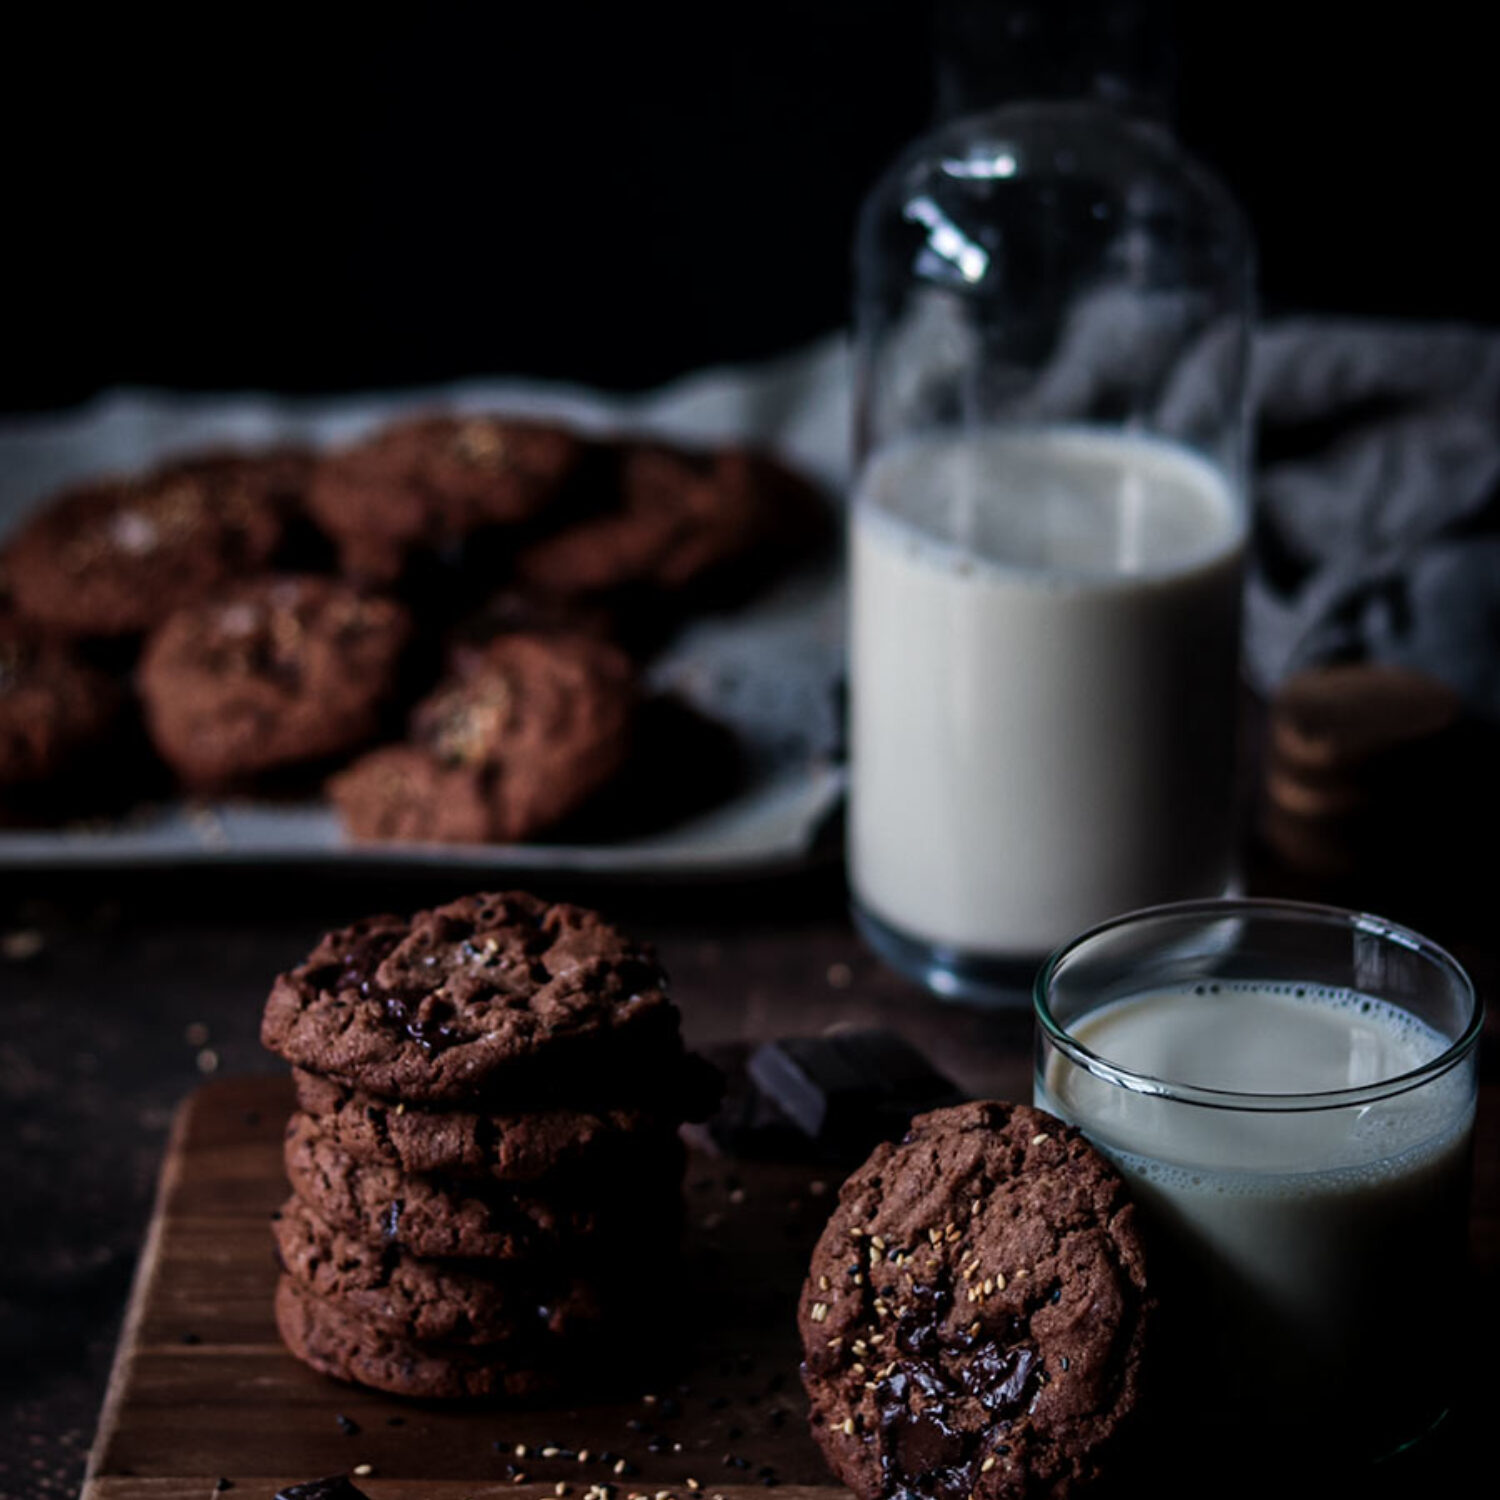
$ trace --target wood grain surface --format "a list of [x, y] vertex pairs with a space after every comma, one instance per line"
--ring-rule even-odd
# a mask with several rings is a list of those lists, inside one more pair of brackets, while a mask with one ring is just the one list
[[[620, 1496], [669, 1490], [691, 1500], [688, 1478], [697, 1479], [704, 1499], [762, 1494], [769, 1478], [783, 1495], [835, 1494], [804, 1423], [794, 1313], [797, 1288], [838, 1182], [813, 1167], [731, 1162], [695, 1153], [687, 1177], [689, 1216], [678, 1305], [661, 1313], [661, 1337], [597, 1374], [607, 1389], [598, 1400], [568, 1408], [458, 1407], [402, 1400], [336, 1383], [302, 1366], [283, 1350], [270, 1313], [275, 1276], [268, 1220], [287, 1194], [280, 1158], [282, 1127], [293, 1100], [287, 1079], [247, 1078], [211, 1082], [182, 1106], [165, 1161], [157, 1200], [83, 1493], [87, 1500], [207, 1500], [220, 1478], [230, 1480], [234, 1500], [267, 1500], [288, 1483], [371, 1466], [359, 1483], [376, 1500], [494, 1495], [556, 1498], [559, 1483], [577, 1500], [593, 1482], [613, 1482]], [[590, 1459], [540, 1456], [543, 1447], [590, 1452]]]
[[[689, 1217], [678, 1306], [662, 1312], [662, 1337], [604, 1372], [611, 1394], [570, 1408], [457, 1407], [401, 1400], [326, 1380], [294, 1361], [281, 1347], [270, 1312], [275, 1277], [267, 1219], [286, 1195], [278, 1148], [292, 1093], [287, 1079], [224, 1079], [199, 1089], [178, 1114], [83, 1494], [89, 1500], [211, 1500], [222, 1478], [233, 1500], [269, 1500], [286, 1484], [370, 1466], [356, 1481], [375, 1500], [484, 1500], [504, 1494], [520, 1500], [582, 1500], [591, 1483], [615, 1483], [617, 1500], [669, 1491], [672, 1500], [749, 1500], [770, 1481], [785, 1500], [833, 1500], [838, 1495], [805, 1428], [793, 1314], [797, 1288], [838, 1178], [810, 1166], [738, 1162], [694, 1154], [688, 1176]], [[1500, 1310], [1500, 1084], [1490, 1077], [1481, 1093], [1472, 1238], [1474, 1359], [1464, 1400], [1436, 1439], [1359, 1480], [1366, 1498], [1444, 1491], [1470, 1471], [1500, 1404], [1500, 1372], [1486, 1350]], [[1399, 1320], [1421, 1309], [1393, 1303], [1392, 1379], [1400, 1374]], [[538, 1454], [548, 1446], [590, 1453], [590, 1460]]]

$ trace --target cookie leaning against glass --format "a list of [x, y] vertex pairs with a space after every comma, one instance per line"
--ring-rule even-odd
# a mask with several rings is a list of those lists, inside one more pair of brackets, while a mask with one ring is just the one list
[[[304, 962], [276, 980], [263, 1017], [263, 1042], [297, 1067], [299, 1108], [288, 1125], [287, 1160], [293, 1191], [276, 1231], [283, 1270], [276, 1306], [278, 1325], [291, 1352], [325, 1374], [416, 1397], [520, 1396], [567, 1388], [582, 1371], [608, 1368], [609, 1361], [581, 1356], [623, 1346], [648, 1273], [667, 1291], [671, 1256], [659, 1256], [680, 1218], [683, 1151], [674, 1127], [711, 1109], [718, 1089], [711, 1070], [685, 1052], [664, 976], [652, 951], [587, 909], [512, 892], [468, 897], [411, 917], [376, 916], [326, 935]], [[391, 1277], [329, 1276], [325, 1258], [307, 1249], [321, 1236], [340, 1246], [340, 1266], [380, 1263]], [[561, 1292], [590, 1316], [500, 1317], [497, 1309], [552, 1306]], [[643, 1265], [637, 1232], [643, 1217], [653, 1225], [653, 1264]]]
[[1003, 1103], [970, 1103], [918, 1116], [900, 1144], [883, 1143], [849, 1179], [815, 1249], [797, 1310], [813, 1435], [834, 1473], [862, 1500], [904, 1495], [950, 1500], [998, 1500], [1071, 1495], [1108, 1475], [1136, 1421], [1154, 1310], [1135, 1211], [1120, 1176], [1075, 1130], [1033, 1107]]

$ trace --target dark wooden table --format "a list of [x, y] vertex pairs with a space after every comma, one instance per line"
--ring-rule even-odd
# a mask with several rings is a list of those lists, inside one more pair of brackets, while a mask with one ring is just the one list
[[[279, 1070], [257, 1042], [258, 1014], [272, 975], [304, 953], [323, 928], [372, 910], [408, 910], [461, 892], [474, 877], [390, 880], [271, 872], [0, 877], [0, 1298], [0, 1499], [77, 1492], [173, 1107], [205, 1077]], [[877, 963], [849, 928], [840, 872], [830, 868], [755, 884], [570, 889], [656, 941], [674, 981], [694, 1046], [813, 1032], [845, 1023], [896, 1026], [966, 1089], [981, 1095], [1029, 1098], [1031, 1023], [1026, 1013], [977, 1011], [934, 1001]], [[1418, 924], [1455, 948], [1493, 997], [1500, 949], [1484, 901], [1448, 899], [1431, 879], [1384, 903], [1384, 914]], [[1475, 1253], [1483, 1272], [1475, 1327], [1495, 1326], [1500, 1210], [1500, 1078], [1493, 1044], [1485, 1061]], [[1257, 868], [1250, 885], [1260, 893], [1359, 897], [1379, 910], [1378, 892], [1309, 891], [1280, 870]]]

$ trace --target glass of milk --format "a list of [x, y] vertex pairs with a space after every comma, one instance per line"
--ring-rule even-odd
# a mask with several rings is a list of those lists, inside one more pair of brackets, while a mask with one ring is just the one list
[[1249, 900], [1174, 904], [1117, 918], [1079, 937], [1050, 958], [1036, 982], [1036, 1103], [1077, 1126], [1125, 1173], [1149, 1234], [1150, 1276], [1161, 1302], [1165, 1384], [1174, 1434], [1198, 1434], [1208, 1446], [1237, 1435], [1236, 1453], [1267, 1451], [1247, 1435], [1275, 1431], [1277, 1462], [1288, 1439], [1331, 1460], [1383, 1457], [1419, 1439], [1440, 1421], [1455, 1391], [1456, 1341], [1466, 1327], [1466, 1244], [1481, 1007], [1468, 977], [1448, 954], [1418, 934], [1373, 916], [1320, 907]]
[[1223, 893], [1231, 877], [1232, 773], [1242, 563], [1247, 527], [1246, 365], [1253, 293], [1249, 234], [1228, 195], [1160, 131], [1087, 104], [1026, 104], [958, 123], [917, 144], [880, 182], [864, 205], [856, 245], [856, 477], [850, 515], [850, 786], [848, 860], [856, 920], [883, 956], [941, 993], [1025, 1005], [1037, 962], [1071, 932], [1142, 904]]

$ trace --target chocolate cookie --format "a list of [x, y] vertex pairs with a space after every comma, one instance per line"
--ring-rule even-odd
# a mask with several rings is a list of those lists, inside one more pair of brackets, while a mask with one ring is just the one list
[[466, 897], [407, 919], [389, 915], [368, 918], [324, 936], [304, 962], [276, 978], [263, 1016], [262, 1044], [297, 1066], [343, 1079], [359, 1089], [412, 1103], [461, 1103], [470, 1109], [481, 1094], [523, 1109], [549, 1097], [555, 1105], [560, 1081], [575, 1079], [590, 1101], [616, 1103], [647, 1097], [660, 1066], [674, 1066], [680, 1054], [678, 1015], [653, 952], [588, 909], [513, 892]]
[[0, 788], [33, 787], [56, 779], [79, 767], [105, 740], [123, 699], [113, 679], [83, 663], [64, 643], [48, 639], [19, 621], [0, 616]]
[[390, 1246], [378, 1247], [329, 1225], [305, 1202], [293, 1196], [276, 1217], [274, 1227], [278, 1258], [283, 1270], [315, 1296], [338, 1305], [375, 1331], [405, 1341], [468, 1344], [522, 1343], [533, 1347], [544, 1339], [592, 1334], [599, 1328], [605, 1312], [598, 1291], [587, 1283], [542, 1270], [502, 1278], [464, 1263], [423, 1261]]
[[1313, 668], [1291, 677], [1276, 690], [1269, 708], [1270, 741], [1275, 761], [1295, 774], [1347, 774], [1364, 770], [1376, 761], [1418, 746], [1454, 728], [1462, 717], [1462, 701], [1454, 691], [1436, 679], [1396, 666], [1372, 663], [1356, 663]]
[[307, 576], [260, 578], [232, 587], [213, 600], [179, 609], [149, 638], [136, 674], [150, 732], [159, 752], [189, 786], [216, 786], [287, 765], [319, 759], [355, 748], [374, 734], [396, 683], [401, 654], [411, 631], [405, 607], [387, 599], [367, 597], [341, 581]]
[[687, 1078], [678, 1092], [669, 1078], [664, 1081], [657, 1113], [638, 1108], [550, 1109], [496, 1115], [408, 1108], [299, 1069], [294, 1071], [299, 1107], [316, 1121], [321, 1134], [355, 1159], [408, 1173], [435, 1174], [510, 1182], [531, 1182], [547, 1176], [626, 1171], [640, 1158], [659, 1161], [675, 1137], [677, 1121], [698, 1110], [686, 1100]]
[[903, 1143], [881, 1145], [847, 1181], [814, 1254], [798, 1312], [813, 1433], [835, 1474], [864, 1500], [918, 1494], [938, 1500], [1063, 1495], [1096, 1476], [1140, 1397], [1144, 1343], [1152, 1310], [1134, 1211], [1120, 1178], [1077, 1132], [1035, 1108], [999, 1103], [971, 1103], [917, 1117]]
[[358, 1161], [321, 1134], [313, 1117], [297, 1112], [288, 1121], [283, 1163], [294, 1191], [328, 1223], [370, 1243], [396, 1247], [418, 1257], [531, 1261], [566, 1254], [575, 1263], [612, 1250], [614, 1233], [623, 1237], [633, 1216], [671, 1222], [670, 1206], [679, 1197], [683, 1160], [680, 1142], [652, 1168], [643, 1167], [628, 1180], [610, 1183], [592, 1193], [548, 1191], [530, 1184], [520, 1191], [406, 1175], [393, 1168]]
[[300, 454], [283, 451], [260, 456], [214, 455], [170, 463], [138, 479], [101, 481], [77, 487], [54, 499], [23, 525], [5, 547], [14, 607], [25, 617], [61, 634], [85, 636], [121, 636], [146, 631], [180, 608], [207, 597], [226, 582], [264, 569], [282, 541], [288, 511], [301, 495], [308, 463]]
[[442, 548], [485, 526], [510, 525], [534, 518], [558, 497], [585, 447], [575, 435], [558, 426], [493, 416], [451, 417], [435, 416], [390, 424], [360, 444], [320, 459], [313, 477], [307, 504], [313, 518], [337, 545], [343, 570], [365, 582], [389, 583], [400, 577], [413, 553]]
[[409, 745], [377, 751], [330, 779], [328, 791], [355, 837], [512, 842], [541, 833], [581, 806], [615, 774], [627, 757], [636, 702], [636, 674], [627, 656], [607, 643], [580, 637], [515, 635], [499, 637], [471, 656], [413, 711]]
[[509, 1344], [485, 1346], [422, 1345], [383, 1334], [338, 1304], [318, 1297], [290, 1276], [279, 1278], [275, 1302], [276, 1323], [284, 1342], [295, 1356], [321, 1373], [402, 1396], [429, 1399], [531, 1399], [554, 1393], [561, 1384], [558, 1368], [548, 1368], [532, 1350], [533, 1366], [524, 1364], [529, 1352]]
[[823, 507], [812, 488], [773, 459], [737, 448], [700, 453], [656, 446], [626, 448], [619, 464], [618, 502], [522, 549], [514, 563], [515, 577], [524, 585], [558, 595], [595, 595], [631, 588], [681, 590], [732, 563], [745, 561], [757, 553], [794, 550], [812, 534]]

